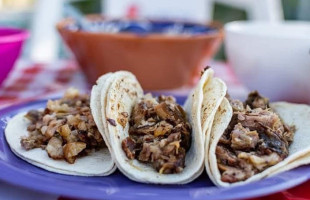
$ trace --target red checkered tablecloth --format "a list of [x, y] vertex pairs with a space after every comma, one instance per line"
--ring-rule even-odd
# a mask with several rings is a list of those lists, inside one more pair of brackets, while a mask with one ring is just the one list
[[[2, 108], [12, 104], [44, 98], [49, 98], [61, 96], [66, 89], [73, 86], [83, 92], [88, 92], [89, 87], [84, 76], [74, 61], [68, 60], [63, 60], [48, 64], [44, 64], [34, 63], [29, 61], [21, 60], [16, 65], [14, 69], [0, 89], [0, 108]], [[230, 69], [225, 63], [213, 61], [207, 65], [210, 65], [215, 70], [216, 76], [218, 76], [225, 80], [229, 88], [230, 93], [234, 96], [242, 96], [246, 94], [246, 90], [237, 80]], [[183, 95], [187, 95], [187, 94], [191, 88], [187, 87], [183, 87], [183, 88], [171, 90], [171, 94]]]
[[83, 75], [77, 66], [74, 61], [60, 61], [50, 64], [40, 64], [27, 61], [19, 61], [16, 65], [13, 70], [0, 89], [0, 108], [13, 104], [21, 102], [29, 101], [42, 98], [50, 98], [60, 96], [66, 89], [70, 87], [74, 87], [84, 92], [89, 88]]

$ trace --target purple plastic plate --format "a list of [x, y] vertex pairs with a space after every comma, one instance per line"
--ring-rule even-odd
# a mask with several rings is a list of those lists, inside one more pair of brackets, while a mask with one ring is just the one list
[[[15, 156], [11, 151], [5, 139], [4, 130], [8, 119], [18, 113], [37, 108], [44, 107], [47, 101], [45, 100], [11, 106], [0, 111], [0, 179], [10, 183], [34, 190], [71, 197], [83, 198], [110, 199], [119, 199], [124, 198], [156, 200], [161, 199], [204, 199], [215, 199], [219, 200], [226, 199], [237, 199], [248, 198], [266, 195], [290, 188], [306, 181], [310, 178], [310, 166], [306, 166], [295, 169], [264, 180], [242, 186], [227, 188], [219, 188], [214, 186], [208, 178], [205, 172], [197, 179], [190, 184], [182, 185], [154, 185], [137, 183], [130, 180], [124, 176], [118, 171], [107, 177], [83, 177], [63, 175], [49, 172], [32, 165]], [[184, 99], [179, 99], [179, 102], [184, 101]]]

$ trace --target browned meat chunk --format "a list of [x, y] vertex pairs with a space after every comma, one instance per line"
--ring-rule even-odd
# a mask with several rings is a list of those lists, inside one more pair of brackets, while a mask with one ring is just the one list
[[35, 130], [27, 137], [25, 137], [21, 138], [21, 145], [25, 150], [29, 150], [35, 148], [40, 148], [45, 142], [47, 140], [46, 137], [39, 133], [39, 132]]
[[278, 115], [269, 108], [269, 100], [259, 95], [257, 91], [250, 93], [244, 104], [237, 100], [230, 100], [234, 112], [230, 123], [220, 139], [216, 148], [216, 152], [218, 167], [221, 173], [221, 179], [222, 181], [231, 183], [245, 180], [254, 175], [278, 163], [287, 157], [290, 143], [293, 141], [294, 132], [294, 128], [289, 127], [283, 123]]
[[182, 112], [179, 111], [180, 108], [178, 107], [177, 109], [176, 105], [170, 104], [167, 102], [163, 102], [154, 107], [154, 109], [157, 115], [158, 116], [163, 120], [168, 120], [172, 122], [173, 122], [177, 121], [182, 120], [183, 116]]
[[86, 147], [86, 143], [80, 142], [71, 142], [73, 143], [68, 143], [63, 146], [64, 158], [65, 156], [66, 161], [70, 163], [70, 164], [74, 163], [78, 154], [83, 151]]
[[219, 143], [227, 145], [229, 145], [230, 147], [231, 143], [230, 138], [227, 138], [227, 134], [223, 134], [220, 139], [219, 142]]
[[243, 104], [244, 103], [239, 100], [229, 99], [229, 101], [233, 109], [233, 111], [240, 111], [240, 112], [245, 110], [245, 109]]
[[273, 132], [270, 130], [266, 130], [265, 132], [260, 134], [260, 136], [262, 140], [261, 144], [258, 147], [260, 152], [268, 154], [272, 152], [276, 152], [283, 158], [287, 157], [288, 155], [288, 141], [285, 140], [283, 136], [279, 136], [277, 133]]
[[159, 122], [156, 126], [156, 128], [154, 132], [154, 137], [165, 136], [163, 135], [167, 134], [171, 133], [171, 131], [173, 128], [173, 126], [165, 121], [163, 121]]
[[122, 125], [122, 126], [124, 129], [128, 121], [128, 117], [129, 117], [127, 112], [122, 112], [118, 119], [117, 118], [118, 123]]
[[128, 137], [122, 141], [122, 148], [125, 152], [127, 157], [130, 159], [134, 159], [135, 155], [135, 151], [134, 151], [136, 143], [132, 138]]
[[221, 179], [224, 182], [232, 183], [235, 182], [245, 180], [247, 177], [246, 173], [241, 169], [233, 167], [230, 167], [226, 165], [222, 165], [220, 164], [218, 165], [220, 170], [224, 172], [223, 173]]
[[269, 110], [263, 110], [259, 108], [247, 112], [243, 112], [237, 113], [238, 115], [238, 119], [242, 125], [242, 126], [247, 127], [252, 130], [265, 130], [266, 128], [267, 127], [271, 129], [277, 131], [278, 129], [281, 133], [284, 131], [284, 127], [278, 115], [275, 113]]
[[248, 96], [247, 101], [246, 99], [245, 104], [249, 106], [253, 109], [255, 108], [259, 108], [264, 109], [269, 108], [269, 99], [261, 96], [257, 91], [255, 91], [251, 92]]
[[50, 157], [54, 159], [63, 159], [64, 157], [63, 148], [62, 144], [63, 142], [60, 138], [54, 137], [52, 137], [49, 141], [46, 147], [46, 150], [49, 156]]
[[62, 138], [67, 142], [73, 142], [72, 139], [73, 141], [75, 137], [71, 137], [71, 130], [68, 124], [66, 124], [59, 127], [59, 133]]
[[190, 149], [191, 137], [191, 127], [187, 121], [185, 113], [181, 106], [177, 105], [173, 97], [160, 96], [157, 100], [148, 94], [134, 107], [130, 119], [129, 137], [125, 138], [122, 142], [122, 147], [126, 155], [130, 159], [136, 159], [142, 162], [152, 164], [154, 168], [160, 173], [166, 174], [173, 173], [178, 173], [182, 171], [185, 166], [185, 160], [186, 150]]
[[42, 117], [42, 113], [36, 110], [31, 110], [24, 116], [33, 123], [37, 122]]
[[254, 149], [256, 146], [258, 142], [259, 138], [257, 131], [250, 131], [250, 129], [249, 128], [245, 128], [239, 123], [237, 124], [236, 124], [232, 132], [231, 133], [231, 146], [233, 149], [240, 150], [247, 150]]
[[230, 165], [232, 166], [237, 164], [238, 163], [237, 156], [233, 153], [228, 150], [228, 149], [221, 145], [217, 145], [216, 150], [216, 154], [218, 162], [219, 163], [225, 164], [226, 165]]
[[26, 150], [30, 150], [34, 148], [41, 148], [45, 149], [50, 157], [54, 159], [65, 159], [70, 163], [74, 163], [76, 156], [85, 155], [89, 152], [102, 148], [105, 145], [101, 135], [97, 128], [91, 113], [90, 108], [89, 95], [81, 95], [77, 90], [69, 89], [63, 98], [55, 101], [48, 101], [47, 108], [43, 111], [37, 111], [33, 110], [28, 112], [25, 117], [29, 119], [30, 123], [27, 129], [30, 135], [21, 139], [21, 146]]

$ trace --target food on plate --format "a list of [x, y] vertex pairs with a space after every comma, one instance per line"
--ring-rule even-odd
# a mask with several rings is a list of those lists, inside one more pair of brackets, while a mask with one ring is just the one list
[[49, 100], [46, 105], [46, 108], [38, 110], [31, 110], [25, 113], [18, 114], [12, 118], [9, 122], [5, 132], [8, 143], [15, 154], [25, 160], [33, 164], [48, 170], [60, 173], [67, 174], [91, 176], [96, 175], [107, 175], [111, 173], [115, 170], [115, 166], [105, 142], [98, 129], [90, 110], [90, 96], [85, 94], [80, 94], [78, 90], [74, 89], [68, 89], [63, 98], [56, 100]]
[[[213, 77], [214, 71], [210, 67], [206, 67], [201, 73], [201, 77], [199, 81], [193, 91], [188, 97], [185, 103], [185, 110], [190, 113], [191, 113], [191, 117], [193, 125], [196, 129], [202, 135], [202, 139], [204, 147], [204, 155], [208, 155], [209, 148], [208, 148], [210, 141], [210, 135], [213, 119], [222, 101], [226, 94], [227, 90], [226, 84], [219, 78]], [[210, 174], [210, 170], [209, 165], [205, 165], [207, 173]], [[208, 177], [212, 180], [212, 176]]]
[[207, 66], [202, 72], [200, 80], [188, 97], [183, 107], [177, 103], [174, 97], [161, 95], [156, 97], [151, 94], [145, 94], [136, 78], [132, 73], [125, 71], [119, 71], [101, 76], [92, 88], [91, 95], [80, 94], [77, 89], [69, 89], [62, 98], [48, 101], [45, 108], [17, 114], [9, 121], [5, 131], [6, 139], [12, 150], [17, 156], [34, 165], [53, 172], [67, 174], [85, 176], [105, 176], [111, 174], [118, 167], [123, 174], [132, 180], [144, 183], [167, 184], [185, 184], [191, 182], [203, 172], [204, 165], [210, 179], [215, 185], [224, 187], [243, 184], [261, 179], [306, 164], [310, 164], [310, 106], [283, 102], [276, 102], [270, 103], [268, 98], [262, 96], [256, 91], [251, 92], [244, 102], [230, 97], [227, 93], [227, 86], [221, 79], [213, 77], [214, 71]]
[[188, 110], [183, 110], [182, 106], [177, 104], [174, 98], [169, 96], [164, 96], [154, 97], [150, 94], [144, 95], [141, 87], [135, 76], [131, 72], [120, 71], [111, 74], [107, 82], [103, 85], [100, 77], [93, 89], [92, 93], [101, 94], [101, 97], [94, 99], [101, 109], [96, 109], [96, 115], [100, 115], [102, 120], [105, 131], [105, 136], [112, 150], [112, 155], [115, 159], [115, 163], [122, 173], [132, 180], [145, 183], [170, 184], [184, 184], [190, 182], [199, 176], [203, 172], [204, 150], [204, 144], [201, 130], [196, 124], [196, 115], [191, 114], [191, 103], [188, 104]]
[[[161, 174], [165, 174], [178, 173], [182, 172], [185, 166], [185, 161], [186, 153], [189, 149], [191, 144], [191, 126], [187, 120], [186, 114], [182, 107], [176, 103], [176, 100], [170, 96], [159, 96], [156, 100], [151, 94], [147, 94], [140, 100], [137, 103], [133, 108], [129, 123], [129, 136], [122, 140], [122, 147], [128, 159], [136, 159], [154, 166], [152, 167]], [[123, 113], [125, 118], [129, 117], [127, 113]]]
[[218, 167], [221, 173], [221, 181], [231, 183], [247, 180], [247, 179], [256, 174], [261, 172], [285, 159], [289, 153], [289, 147], [293, 140], [295, 131], [294, 126], [290, 127], [283, 122], [277, 113], [276, 113], [270, 108], [268, 99], [260, 96], [257, 91], [250, 93], [247, 99], [244, 103], [238, 100], [228, 99], [233, 111], [232, 118], [227, 128], [221, 137], [217, 145], [216, 150], [217, 161]]
[[104, 147], [105, 145], [103, 139], [98, 130], [90, 111], [89, 99], [89, 95], [80, 95], [77, 90], [70, 89], [66, 92], [63, 98], [56, 100], [50, 100], [47, 102], [47, 106], [43, 111], [35, 110], [30, 110], [25, 116], [30, 122], [27, 128], [29, 135], [21, 138], [21, 146], [26, 150], [30, 150], [36, 148], [41, 148], [46, 150], [50, 158], [55, 159], [65, 159], [68, 163], [73, 164], [78, 156], [82, 156], [93, 151]]
[[227, 186], [243, 184], [261, 179], [296, 167], [310, 162], [306, 155], [310, 153], [310, 142], [308, 142], [310, 137], [310, 123], [308, 119], [310, 116], [310, 107], [306, 105], [280, 102], [269, 103], [268, 98], [263, 97], [256, 91], [249, 94], [247, 99], [243, 102], [230, 98], [228, 95], [223, 98], [213, 119], [213, 124], [210, 132], [205, 132], [210, 139], [206, 141], [206, 150], [205, 165], [209, 176], [213, 183], [219, 186]]

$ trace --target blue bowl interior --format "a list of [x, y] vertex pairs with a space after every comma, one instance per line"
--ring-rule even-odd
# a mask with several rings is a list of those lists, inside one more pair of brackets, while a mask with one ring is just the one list
[[149, 34], [152, 33], [171, 35], [191, 35], [204, 34], [216, 31], [216, 29], [210, 26], [205, 25], [201, 24], [187, 22], [165, 21], [159, 21], [137, 20], [98, 20], [90, 22], [90, 26], [86, 28], [79, 24], [72, 24], [66, 28], [73, 30], [77, 30], [93, 32], [121, 33]]

